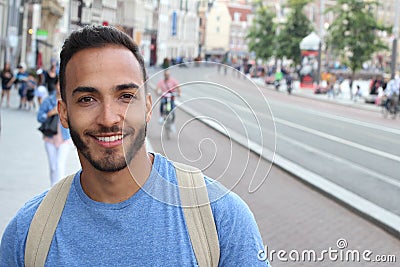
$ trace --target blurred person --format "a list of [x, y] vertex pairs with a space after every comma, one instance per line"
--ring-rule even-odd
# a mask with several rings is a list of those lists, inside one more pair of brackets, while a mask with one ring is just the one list
[[281, 69], [278, 68], [275, 74], [275, 79], [274, 83], [276, 91], [277, 90], [279, 90], [281, 81], [282, 81], [283, 77], [283, 71], [282, 73]]
[[11, 66], [9, 62], [6, 62], [5, 61], [3, 70], [1, 72], [2, 94], [1, 92], [0, 108], [2, 105], [4, 97], [6, 97], [6, 107], [10, 107], [10, 91], [12, 87], [12, 81], [14, 76], [12, 70], [11, 71]]
[[37, 85], [36, 72], [34, 71], [29, 71], [28, 74], [28, 76], [26, 80], [26, 109], [29, 110], [34, 109], [35, 107], [34, 99], [36, 90], [37, 89]]
[[287, 89], [288, 94], [291, 94], [293, 89], [292, 85], [293, 79], [293, 78], [290, 72], [288, 72], [285, 76], [286, 83]]
[[[161, 95], [160, 106], [160, 114], [159, 123], [162, 124], [163, 122], [163, 110], [165, 103], [166, 105], [167, 99], [166, 94], [170, 93], [175, 94], [176, 92], [177, 96], [181, 96], [181, 89], [180, 89], [178, 81], [171, 77], [169, 70], [165, 70], [164, 73], [164, 79], [162, 79], [158, 82], [156, 87], [156, 91], [158, 95]], [[173, 111], [175, 107], [174, 97], [172, 97], [171, 100], [171, 110]]]
[[38, 80], [38, 84], [36, 92], [36, 95], [39, 108], [40, 106], [41, 105], [43, 100], [48, 96], [48, 92], [47, 88], [45, 84], [45, 75], [43, 69], [42, 70], [41, 68], [37, 70]]
[[17, 66], [18, 71], [15, 77], [14, 78], [14, 83], [18, 84], [18, 93], [20, 97], [20, 100], [19, 109], [23, 109], [26, 108], [26, 104], [27, 98], [26, 100], [27, 88], [27, 84], [26, 84], [28, 77], [28, 73], [26, 70], [26, 65], [23, 63], [22, 63]]
[[327, 86], [328, 89], [327, 94], [327, 95], [329, 99], [332, 95], [333, 99], [335, 96], [335, 86], [337, 86], [336, 79], [336, 75], [332, 73], [330, 73], [328, 77]]
[[47, 89], [49, 94], [56, 90], [56, 83], [58, 79], [57, 68], [57, 66], [53, 63], [48, 71], [45, 72], [45, 81]]
[[[147, 125], [151, 119], [152, 99], [145, 85], [147, 77], [143, 59], [137, 46], [129, 36], [112, 27], [100, 26], [88, 26], [74, 32], [65, 40], [61, 53], [60, 76], [61, 100], [57, 103], [62, 125], [69, 128], [72, 139], [76, 146], [82, 169], [62, 182], [71, 181], [71, 185], [66, 187], [68, 196], [45, 257], [45, 266], [199, 266], [189, 235], [184, 209], [180, 204], [175, 164], [160, 154], [147, 151], [145, 142]], [[208, 187], [220, 183], [202, 175], [201, 180], [206, 183], [209, 195], [219, 194], [218, 200], [207, 204], [213, 216], [212, 221], [215, 225], [207, 224], [204, 230], [211, 229], [218, 232], [219, 266], [269, 266], [268, 260], [260, 255], [260, 251], [264, 253], [264, 245], [253, 215], [247, 205], [238, 195], [219, 186]], [[44, 192], [27, 203], [10, 222], [4, 232], [0, 246], [0, 266], [24, 266], [24, 253], [28, 233], [34, 214], [48, 192]], [[157, 198], [162, 196], [179, 201], [174, 205]], [[157, 195], [147, 193], [152, 188]], [[156, 253], [158, 248], [162, 248], [162, 253]]]
[[387, 84], [386, 88], [383, 92], [385, 97], [385, 100], [384, 105], [387, 110], [390, 110], [390, 106], [391, 104], [394, 105], [394, 106], [397, 111], [397, 106], [399, 95], [399, 83], [397, 82], [397, 78], [395, 79], [391, 79]]
[[361, 99], [363, 95], [362, 96], [362, 92], [360, 86], [360, 85], [357, 84], [356, 87], [356, 91], [353, 97], [354, 102], [355, 102], [359, 99]]
[[[62, 178], [65, 176], [65, 170], [67, 157], [72, 145], [71, 137], [68, 129], [64, 128], [59, 121], [58, 127], [58, 131], [56, 135], [51, 136], [47, 136], [43, 135], [43, 138], [48, 159], [49, 170], [50, 178], [50, 183], [52, 187], [55, 184]], [[57, 80], [55, 90], [51, 92], [44, 100], [40, 106], [37, 114], [37, 118], [38, 122], [43, 123], [47, 118], [52, 116], [58, 114], [57, 105], [57, 101], [61, 97], [60, 93], [59, 84]]]

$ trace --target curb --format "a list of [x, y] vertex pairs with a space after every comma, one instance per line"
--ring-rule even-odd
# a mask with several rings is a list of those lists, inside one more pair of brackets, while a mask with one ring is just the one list
[[348, 190], [337, 185], [291, 161], [247, 139], [231, 129], [223, 128], [212, 121], [203, 119], [200, 114], [196, 112], [192, 109], [187, 107], [182, 107], [180, 101], [176, 101], [176, 107], [193, 117], [204, 124], [224, 135], [268, 161], [295, 177], [304, 183], [308, 185], [342, 205], [365, 218], [396, 237], [400, 239], [400, 216], [397, 215], [363, 198]]

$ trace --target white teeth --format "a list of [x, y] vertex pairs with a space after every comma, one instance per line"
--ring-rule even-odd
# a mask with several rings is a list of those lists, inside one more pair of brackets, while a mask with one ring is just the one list
[[119, 140], [123, 138], [123, 135], [115, 135], [117, 136], [105, 137], [97, 137], [98, 140], [102, 142], [113, 142], [117, 140]]

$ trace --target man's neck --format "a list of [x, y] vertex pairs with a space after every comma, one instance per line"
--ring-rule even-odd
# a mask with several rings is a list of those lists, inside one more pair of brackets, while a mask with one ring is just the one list
[[140, 155], [137, 155], [132, 161], [130, 165], [119, 171], [115, 172], [103, 172], [96, 169], [91, 165], [86, 168], [84, 162], [82, 165], [81, 183], [83, 191], [94, 201], [106, 203], [119, 203], [128, 199], [134, 195], [144, 184], [147, 180], [150, 174], [154, 160], [154, 156], [146, 152], [145, 156], [142, 156], [138, 159]]

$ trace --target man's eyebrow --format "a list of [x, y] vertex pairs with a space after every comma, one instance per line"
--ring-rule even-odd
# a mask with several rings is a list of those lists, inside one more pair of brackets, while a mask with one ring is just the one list
[[139, 86], [137, 84], [133, 83], [128, 83], [126, 84], [122, 84], [118, 85], [115, 87], [115, 91], [118, 91], [128, 89], [139, 89]]
[[[88, 86], [79, 86], [73, 90], [72, 95], [74, 95], [77, 93], [89, 93], [98, 92], [98, 89]], [[113, 90], [118, 91], [129, 89], [139, 89], [139, 87], [137, 84], [133, 83], [129, 83], [125, 84], [121, 84], [114, 87]]]
[[72, 93], [72, 96], [76, 94], [77, 93], [83, 93], [87, 92], [91, 93], [94, 92], [98, 92], [98, 90], [96, 88], [92, 87], [85, 86], [81, 86], [76, 88], [75, 88]]

